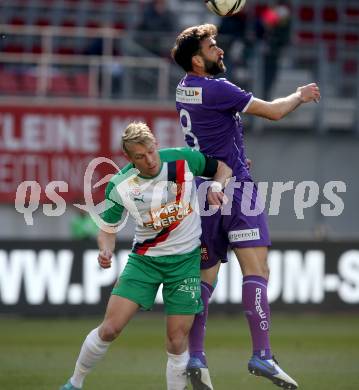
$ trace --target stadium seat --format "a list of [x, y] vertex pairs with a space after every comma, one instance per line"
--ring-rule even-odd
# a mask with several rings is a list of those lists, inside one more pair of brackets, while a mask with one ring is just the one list
[[345, 14], [348, 20], [351, 21], [355, 22], [359, 22], [359, 6], [357, 7], [350, 6], [352, 7], [347, 7], [345, 11]]
[[113, 28], [119, 31], [123, 31], [125, 28], [125, 24], [122, 22], [116, 22], [112, 25], [112, 29]]
[[86, 22], [86, 27], [89, 28], [99, 28], [101, 27], [100, 23], [94, 20], [90, 20]]
[[75, 52], [74, 48], [67, 46], [59, 46], [55, 51], [56, 54], [67, 55], [74, 55], [75, 53]]
[[48, 18], [44, 17], [39, 17], [35, 22], [34, 24], [37, 26], [42, 27], [46, 27], [50, 25], [50, 20]]
[[344, 33], [343, 38], [345, 43], [349, 45], [355, 46], [359, 45], [359, 33], [347, 32], [348, 33]]
[[9, 24], [16, 26], [23, 26], [27, 23], [25, 23], [25, 19], [19, 16], [14, 16], [14, 17], [10, 19]]
[[39, 44], [34, 44], [31, 48], [31, 50], [30, 48], [31, 53], [36, 54], [41, 54], [43, 51], [42, 46]]
[[321, 34], [321, 39], [328, 42], [336, 42], [338, 39], [338, 34], [334, 31], [323, 31]]
[[76, 73], [73, 77], [73, 90], [76, 95], [84, 97], [88, 97], [89, 95], [89, 75], [86, 73]]
[[343, 71], [345, 75], [356, 75], [358, 71], [358, 64], [357, 60], [353, 59], [349, 59], [343, 62]]
[[301, 6], [299, 9], [298, 13], [299, 19], [303, 22], [310, 22], [314, 21], [315, 13], [313, 7], [307, 6]]
[[6, 43], [2, 49], [3, 52], [10, 53], [18, 54], [26, 52], [25, 51], [24, 47], [21, 43], [17, 42], [9, 42], [7, 45]]
[[48, 92], [50, 95], [63, 96], [70, 96], [71, 94], [71, 89], [69, 81], [67, 75], [59, 73], [50, 77], [48, 81]]
[[19, 90], [19, 87], [17, 81], [17, 76], [15, 73], [8, 71], [0, 71], [0, 93], [9, 94], [13, 95], [14, 94], [18, 94]]
[[297, 40], [302, 43], [314, 43], [317, 38], [317, 35], [312, 31], [298, 31], [297, 34]]
[[62, 27], [69, 27], [73, 28], [76, 27], [76, 22], [74, 20], [70, 19], [66, 19], [62, 21], [61, 24]]
[[334, 23], [338, 22], [338, 13], [336, 8], [334, 7], [327, 6], [322, 9], [322, 20], [327, 23]]
[[20, 78], [20, 83], [21, 91], [31, 95], [36, 93], [37, 87], [37, 77], [35, 74], [27, 73], [23, 73], [21, 77]]

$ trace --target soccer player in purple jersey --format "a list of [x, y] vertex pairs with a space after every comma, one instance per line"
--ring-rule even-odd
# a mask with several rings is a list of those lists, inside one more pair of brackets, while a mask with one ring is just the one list
[[[318, 86], [314, 83], [299, 87], [291, 95], [268, 102], [257, 98], [223, 78], [215, 79], [216, 75], [227, 71], [223, 62], [224, 52], [216, 43], [217, 27], [211, 24], [206, 24], [188, 28], [179, 34], [171, 54], [176, 63], [184, 69], [187, 75], [179, 82], [176, 92], [176, 106], [180, 116], [180, 122], [188, 145], [212, 157], [226, 162], [232, 169], [237, 183], [243, 183], [234, 190], [230, 215], [225, 215], [219, 211], [211, 216], [202, 217], [202, 251], [201, 280], [202, 298], [205, 308], [202, 314], [197, 314], [190, 335], [190, 359], [188, 365], [188, 373], [195, 389], [213, 389], [209, 375], [204, 349], [204, 340], [205, 328], [208, 312], [208, 302], [212, 293], [221, 262], [226, 262], [228, 245], [236, 254], [243, 274], [242, 299], [252, 338], [253, 354], [247, 365], [250, 373], [268, 378], [275, 384], [286, 389], [297, 389], [297, 383], [281, 369], [272, 354], [269, 338], [270, 312], [267, 295], [267, 285], [269, 274], [267, 256], [270, 240], [265, 211], [256, 216], [245, 215], [241, 210], [241, 202], [245, 200], [246, 194], [244, 190], [247, 182], [253, 185], [244, 150], [243, 139], [243, 128], [239, 112], [274, 120], [279, 120], [303, 104], [320, 100], [320, 92]], [[255, 185], [249, 201], [255, 205], [257, 194]]]

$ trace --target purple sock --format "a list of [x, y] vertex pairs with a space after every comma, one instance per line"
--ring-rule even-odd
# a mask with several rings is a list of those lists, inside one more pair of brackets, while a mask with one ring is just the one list
[[242, 294], [242, 300], [244, 309], [248, 322], [251, 334], [253, 349], [253, 354], [263, 359], [269, 359], [272, 357], [269, 339], [270, 315], [270, 310], [267, 295], [267, 280], [263, 277], [251, 275], [243, 277]]
[[189, 347], [190, 357], [194, 357], [199, 358], [206, 366], [207, 364], [204, 349], [204, 342], [206, 327], [206, 323], [208, 315], [208, 308], [209, 300], [214, 290], [214, 288], [208, 283], [201, 281], [201, 296], [204, 307], [204, 310], [200, 313], [196, 314], [194, 320], [192, 327], [189, 334]]

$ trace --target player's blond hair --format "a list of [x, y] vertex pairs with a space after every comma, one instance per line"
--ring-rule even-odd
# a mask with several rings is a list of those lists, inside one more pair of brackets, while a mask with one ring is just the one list
[[171, 52], [172, 57], [178, 65], [179, 65], [187, 72], [192, 70], [192, 57], [200, 52], [201, 48], [201, 42], [205, 39], [211, 37], [216, 37], [218, 32], [216, 26], [212, 24], [204, 24], [190, 27], [181, 32], [177, 37], [175, 44]]
[[125, 145], [132, 144], [139, 144], [146, 145], [150, 143], [155, 143], [156, 139], [150, 129], [145, 123], [141, 122], [131, 122], [126, 128], [122, 136], [122, 149], [128, 154], [128, 150]]

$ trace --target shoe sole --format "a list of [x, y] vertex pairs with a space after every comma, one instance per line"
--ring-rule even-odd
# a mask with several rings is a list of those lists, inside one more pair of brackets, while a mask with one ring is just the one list
[[250, 374], [257, 376], [261, 376], [273, 381], [271, 382], [279, 387], [289, 390], [294, 390], [298, 388], [298, 387], [293, 384], [286, 382], [283, 380], [279, 378], [274, 377], [271, 375], [267, 373], [265, 373], [256, 368], [252, 367], [248, 367]]
[[193, 389], [194, 390], [214, 390], [205, 384], [202, 381], [202, 376], [201, 369], [197, 368], [188, 368], [186, 372], [191, 382]]

